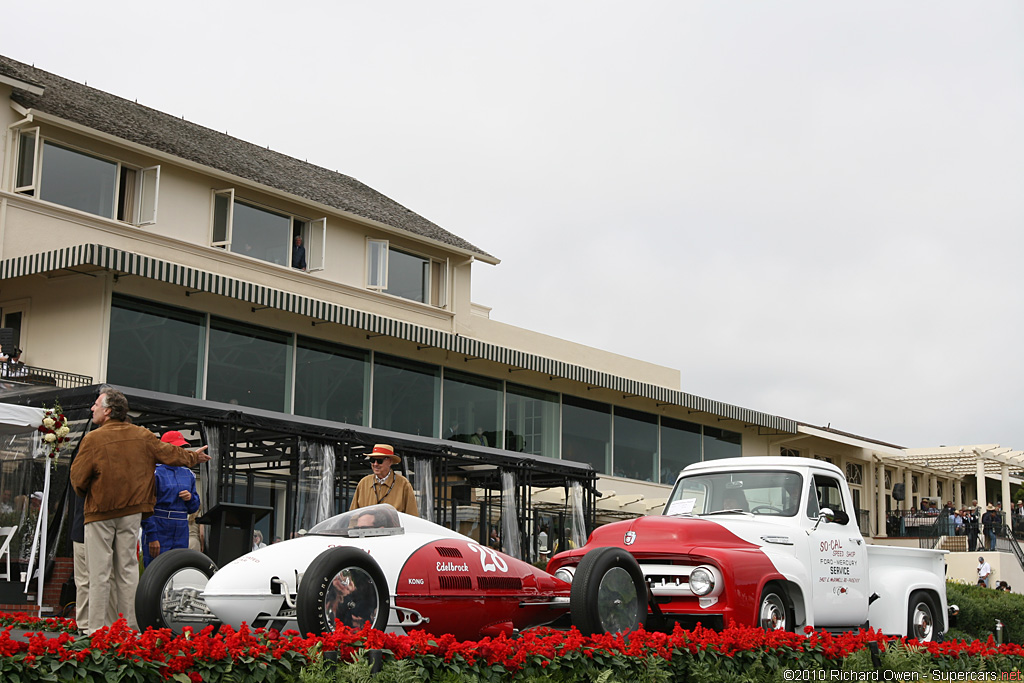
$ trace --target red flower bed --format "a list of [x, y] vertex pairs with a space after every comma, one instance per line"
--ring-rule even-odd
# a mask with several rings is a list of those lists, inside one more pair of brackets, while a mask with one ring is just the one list
[[[176, 637], [168, 630], [133, 631], [122, 620], [88, 637], [76, 637], [74, 621], [0, 614], [0, 675], [3, 681], [133, 679], [139, 681], [214, 681], [230, 673], [235, 680], [295, 681], [301, 668], [319, 660], [324, 652], [336, 652], [340, 662], [348, 662], [364, 651], [381, 651], [386, 662], [412, 660], [419, 677], [428, 680], [439, 672], [474, 674], [486, 679], [499, 674], [503, 679], [544, 675], [560, 681], [587, 678], [611, 668], [620, 680], [654, 667], [662, 668], [678, 680], [697, 671], [744, 672], [789, 669], [840, 669], [874, 642], [883, 657], [890, 648], [926, 658], [930, 668], [968, 670], [980, 665], [986, 670], [1024, 670], [1024, 648], [1018, 645], [983, 642], [908, 643], [869, 630], [835, 636], [823, 631], [797, 634], [736, 627], [717, 632], [698, 628], [690, 632], [678, 628], [670, 634], [639, 631], [632, 634], [585, 637], [575, 630], [534, 629], [514, 638], [498, 637], [469, 642], [415, 632], [407, 636], [341, 627], [334, 633], [305, 638], [293, 631], [208, 628]], [[24, 640], [11, 638], [10, 631], [13, 626], [34, 631]]]

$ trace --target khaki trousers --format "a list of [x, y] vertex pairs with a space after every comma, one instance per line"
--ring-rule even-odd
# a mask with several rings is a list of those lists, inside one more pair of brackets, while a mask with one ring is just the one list
[[141, 523], [141, 513], [107, 520], [85, 523], [85, 546], [88, 569], [89, 597], [88, 611], [89, 619], [89, 634], [114, 622], [110, 615], [117, 609], [132, 629], [138, 629], [134, 606], [139, 574], [137, 551], [137, 539]]
[[[79, 631], [89, 632], [89, 583], [86, 547], [84, 543], [73, 542], [74, 556], [74, 571], [76, 590], [76, 620]], [[114, 594], [112, 592], [107, 611], [108, 615], [107, 619], [110, 624], [117, 618], [117, 608]]]

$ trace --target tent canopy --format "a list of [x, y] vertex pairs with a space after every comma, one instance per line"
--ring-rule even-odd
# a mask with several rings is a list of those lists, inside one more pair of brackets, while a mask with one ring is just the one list
[[0, 435], [8, 435], [36, 431], [41, 424], [46, 411], [41, 408], [0, 403]]

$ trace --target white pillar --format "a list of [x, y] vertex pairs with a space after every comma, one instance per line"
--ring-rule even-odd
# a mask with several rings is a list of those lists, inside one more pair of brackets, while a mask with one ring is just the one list
[[986, 505], [985, 461], [979, 457], [976, 465], [977, 487], [977, 497], [978, 505], [984, 513]]
[[904, 470], [905, 495], [904, 509], [908, 510], [913, 508], [913, 472], [909, 467]]
[[954, 508], [959, 511], [963, 508], [964, 503], [961, 489], [962, 489], [960, 480], [956, 478], [950, 478], [950, 484], [953, 488], [953, 496]]
[[933, 501], [937, 498], [938, 494], [937, 486], [938, 479], [934, 474], [928, 474], [929, 491], [928, 495]]
[[1009, 476], [1009, 466], [1004, 463], [1001, 467], [1001, 491], [1002, 501], [1003, 523], [1010, 524], [1013, 505], [1011, 498]]
[[886, 529], [885, 478], [885, 470], [884, 463], [878, 462], [875, 467], [876, 475], [874, 478], [876, 486], [876, 535], [879, 537], [887, 537]]

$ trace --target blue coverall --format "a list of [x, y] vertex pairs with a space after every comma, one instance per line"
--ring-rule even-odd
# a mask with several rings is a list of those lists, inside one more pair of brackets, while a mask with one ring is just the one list
[[[189, 548], [189, 533], [188, 516], [200, 508], [200, 500], [196, 490], [196, 479], [194, 474], [188, 467], [177, 467], [158, 464], [155, 471], [157, 498], [153, 515], [143, 520], [142, 525], [143, 534], [142, 543], [144, 565], [148, 566], [153, 558], [150, 557], [149, 543], [155, 540], [160, 543], [160, 553], [179, 548]], [[179, 493], [184, 490], [190, 491], [191, 499], [187, 502], [179, 498]]]

